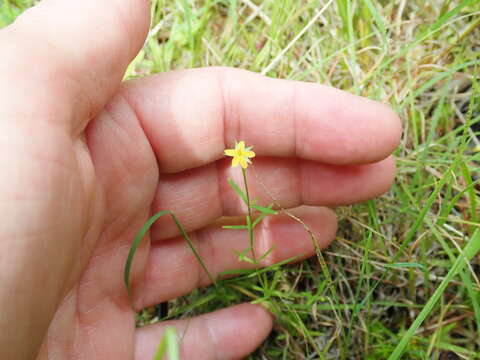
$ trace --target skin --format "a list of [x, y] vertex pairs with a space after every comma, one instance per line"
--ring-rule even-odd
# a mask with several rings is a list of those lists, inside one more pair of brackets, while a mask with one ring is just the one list
[[[166, 325], [176, 326], [181, 333], [186, 321], [174, 321], [136, 329], [121, 275], [131, 241], [148, 216], [161, 209], [170, 209], [180, 217], [212, 273], [249, 266], [238, 261], [232, 251], [247, 248], [246, 233], [222, 230], [214, 221], [221, 216], [242, 214], [245, 210], [226, 182], [227, 177], [239, 178], [241, 170], [229, 168], [230, 159], [223, 158], [223, 149], [233, 147], [235, 139], [244, 140], [258, 154], [254, 160], [255, 172], [282, 205], [293, 209], [312, 228], [324, 248], [335, 237], [336, 219], [332, 211], [324, 207], [355, 203], [378, 196], [389, 188], [394, 178], [394, 162], [390, 155], [399, 142], [401, 127], [399, 119], [388, 106], [321, 85], [270, 79], [240, 69], [214, 68], [170, 72], [122, 84], [123, 73], [144, 42], [149, 23], [149, 6], [146, 0], [46, 0], [0, 32], [0, 207], [2, 218], [0, 238], [0, 359], [150, 359]], [[161, 219], [138, 251], [132, 272], [136, 308], [140, 308], [171, 299], [209, 283], [170, 220]], [[183, 359], [240, 359], [254, 350], [270, 332], [273, 319], [261, 306], [243, 304], [191, 319], [182, 344]], [[257, 230], [258, 254], [276, 244], [275, 250], [263, 263], [268, 264], [297, 255], [312, 256], [312, 244], [300, 225], [285, 216], [270, 218]], [[252, 196], [269, 202], [253, 173], [249, 170]]]

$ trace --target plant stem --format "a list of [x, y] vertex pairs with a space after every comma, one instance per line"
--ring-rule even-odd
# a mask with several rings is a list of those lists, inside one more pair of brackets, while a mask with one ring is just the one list
[[255, 265], [257, 264], [256, 255], [254, 247], [254, 236], [252, 224], [251, 207], [250, 198], [246, 174], [246, 170], [242, 167], [242, 172], [244, 183], [246, 197], [247, 203], [247, 213], [246, 218], [247, 222], [249, 239], [252, 257], [252, 260]]

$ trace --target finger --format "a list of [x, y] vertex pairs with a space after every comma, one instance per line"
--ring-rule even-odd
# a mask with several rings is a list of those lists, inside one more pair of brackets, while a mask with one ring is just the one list
[[399, 119], [389, 107], [383, 104], [322, 85], [273, 79], [242, 70], [222, 68], [208, 68], [167, 73], [130, 83], [124, 90], [124, 94], [134, 108], [156, 153], [161, 169], [166, 172], [174, 172], [206, 164], [219, 158], [226, 147], [231, 147], [235, 140], [243, 140], [254, 148], [259, 155], [272, 156], [298, 157], [333, 164], [354, 164], [375, 162], [388, 156], [399, 143], [401, 128]]
[[[30, 121], [34, 112], [34, 119], [40, 119], [46, 116], [57, 121], [69, 121], [74, 117], [72, 128], [79, 133], [85, 124], [86, 119], [91, 117], [103, 106], [120, 84], [126, 68], [142, 46], [149, 25], [149, 8], [147, 0], [109, 0], [105, 1], [89, 0], [45, 0], [20, 16], [14, 24], [0, 32], [0, 72], [2, 76], [0, 83], [0, 92], [9, 95], [0, 99], [0, 108], [2, 112], [9, 111], [17, 116], [22, 115]], [[25, 94], [29, 94], [28, 101], [31, 106], [25, 108]], [[56, 112], [52, 116], [52, 108]]]
[[[152, 244], [151, 250], [145, 277], [138, 287], [136, 302], [140, 308], [148, 306], [186, 294], [200, 286], [204, 286], [210, 284], [209, 277], [202, 269], [185, 240], [181, 236]], [[299, 260], [310, 256], [315, 252], [311, 237], [302, 224], [285, 214], [266, 217], [255, 229], [255, 254], [261, 266], [268, 266], [283, 260], [295, 257]], [[238, 253], [250, 248], [248, 233], [242, 230], [229, 230], [216, 226], [211, 226], [191, 234], [191, 238], [211, 275], [217, 277], [221, 272], [238, 269], [250, 269], [254, 267], [251, 263], [239, 260]], [[291, 211], [309, 227], [316, 238], [320, 247], [326, 247], [333, 239], [337, 230], [336, 215], [328, 208], [302, 207]], [[263, 260], [262, 257], [268, 250], [272, 250]]]
[[[377, 196], [388, 190], [394, 178], [395, 170], [394, 158], [390, 157], [380, 162], [366, 165], [353, 165], [343, 166], [322, 164], [306, 160], [278, 158], [256, 158], [253, 166], [247, 172], [249, 188], [252, 198], [256, 199], [258, 204], [265, 206], [275, 201], [285, 208], [295, 207], [304, 204], [309, 205], [336, 206], [361, 202]], [[226, 159], [219, 162], [179, 173], [161, 176], [153, 207], [154, 212], [168, 209], [174, 212], [188, 231], [199, 229], [221, 216], [242, 215], [246, 210], [244, 203], [227, 182], [230, 177], [243, 189], [243, 179], [239, 169], [230, 167], [230, 161]], [[157, 240], [178, 235], [178, 229], [169, 219], [161, 218], [154, 226], [152, 232]]]
[[168, 321], [144, 327], [137, 330], [136, 335], [136, 347], [135, 360], [152, 359], [167, 327], [173, 327], [177, 329], [181, 350], [180, 358], [185, 359], [210, 360], [226, 360], [243, 358], [255, 350], [268, 335], [272, 327], [272, 317], [265, 309], [258, 305], [242, 304], [190, 319], [184, 320]]

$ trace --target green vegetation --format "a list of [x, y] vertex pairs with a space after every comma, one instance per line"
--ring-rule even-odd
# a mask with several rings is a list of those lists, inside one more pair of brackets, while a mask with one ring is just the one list
[[161, 360], [165, 358], [165, 355], [167, 355], [169, 360], [179, 360], [179, 350], [177, 338], [177, 331], [173, 328], [167, 327], [154, 357], [154, 360]]
[[[240, 67], [271, 76], [326, 84], [391, 104], [403, 119], [404, 131], [401, 145], [397, 151], [398, 175], [392, 190], [381, 198], [362, 204], [337, 209], [340, 224], [337, 241], [319, 256], [297, 265], [276, 265], [264, 270], [236, 272], [237, 277], [221, 281], [220, 286], [201, 289], [172, 303], [169, 318], [192, 316], [244, 301], [265, 303], [277, 317], [274, 332], [251, 359], [400, 359], [437, 359], [480, 359], [480, 254], [480, 83], [480, 2], [476, 0], [317, 0], [153, 0], [152, 5], [152, 27], [144, 48], [128, 69], [127, 79], [174, 69], [216, 65]], [[0, 26], [7, 24], [34, 1], [0, 0]], [[139, 325], [158, 320], [153, 309], [147, 309], [138, 316]]]

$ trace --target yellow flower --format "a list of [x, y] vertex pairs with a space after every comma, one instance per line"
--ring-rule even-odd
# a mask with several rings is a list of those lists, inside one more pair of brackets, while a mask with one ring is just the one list
[[255, 152], [251, 151], [252, 147], [245, 148], [245, 144], [243, 140], [235, 144], [235, 149], [228, 149], [224, 151], [225, 155], [233, 157], [232, 162], [232, 167], [236, 167], [239, 163], [244, 170], [251, 162], [250, 158], [255, 157]]

